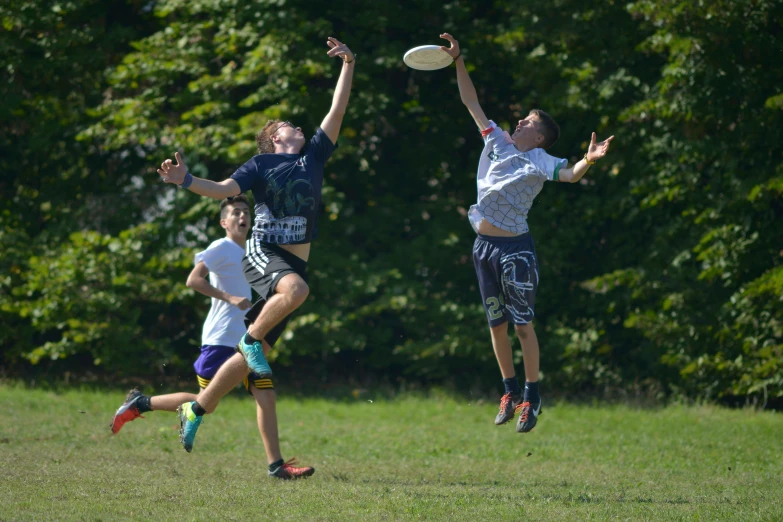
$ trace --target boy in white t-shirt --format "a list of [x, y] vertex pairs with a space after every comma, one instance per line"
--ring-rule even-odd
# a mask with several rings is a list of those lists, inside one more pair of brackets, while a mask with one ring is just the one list
[[[245, 313], [251, 306], [251, 288], [245, 277], [242, 267], [245, 254], [245, 241], [251, 222], [249, 202], [245, 196], [240, 195], [222, 200], [220, 207], [220, 224], [226, 231], [226, 237], [215, 241], [205, 250], [196, 254], [194, 259], [195, 265], [187, 280], [187, 286], [204, 295], [211, 297], [211, 307], [203, 326], [200, 354], [194, 365], [199, 386], [202, 390], [206, 388], [222, 364], [236, 353], [236, 345], [246, 332]], [[247, 390], [256, 399], [259, 430], [261, 434], [270, 464], [269, 475], [278, 478], [288, 479], [312, 475], [315, 470], [311, 467], [299, 468], [294, 466], [293, 461], [285, 462], [280, 453], [277, 424], [274, 386], [271, 378], [266, 378], [250, 373], [244, 383]], [[130, 391], [124, 403], [116, 412], [111, 425], [112, 433], [117, 434], [125, 423], [136, 419], [146, 412], [158, 410], [175, 412], [182, 403], [197, 400], [197, 394], [182, 392], [150, 397], [135, 389]]]
[[[606, 155], [613, 136], [598, 144], [593, 132], [589, 148], [583, 159], [569, 169], [566, 160], [552, 157], [543, 150], [554, 144], [559, 136], [559, 127], [549, 115], [540, 110], [533, 110], [519, 122], [512, 135], [499, 129], [483, 112], [461, 55], [458, 42], [446, 32], [440, 36], [450, 42], [450, 47], [441, 47], [455, 61], [460, 96], [480, 130], [485, 143], [480, 159], [477, 176], [478, 200], [469, 210], [469, 220], [478, 236], [474, 244], [473, 258], [486, 315], [489, 323], [493, 347], [503, 378], [505, 390], [495, 424], [505, 424], [518, 412], [517, 432], [531, 432], [541, 411], [541, 401], [538, 389], [539, 361], [539, 344], [532, 324], [538, 278], [538, 264], [533, 241], [528, 228], [527, 217], [535, 197], [541, 190], [545, 181], [576, 182], [584, 176], [592, 164]], [[515, 373], [508, 329], [510, 320], [522, 345], [526, 381], [523, 393]]]

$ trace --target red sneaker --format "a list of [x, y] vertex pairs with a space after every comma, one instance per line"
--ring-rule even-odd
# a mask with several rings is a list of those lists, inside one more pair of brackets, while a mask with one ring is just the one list
[[307, 467], [297, 467], [297, 462], [295, 458], [291, 458], [273, 471], [268, 472], [269, 476], [285, 480], [304, 478], [308, 477], [314, 474], [315, 470], [313, 467], [305, 466]]
[[135, 404], [143, 395], [141, 391], [137, 389], [133, 389], [127, 394], [125, 401], [116, 412], [110, 425], [111, 430], [113, 434], [117, 434], [125, 423], [132, 421], [139, 417], [143, 418]]

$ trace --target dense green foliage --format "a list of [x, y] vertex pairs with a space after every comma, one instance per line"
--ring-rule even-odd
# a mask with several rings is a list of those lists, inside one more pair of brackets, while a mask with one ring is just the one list
[[337, 152], [327, 166], [320, 234], [311, 257], [311, 297], [275, 353], [278, 364], [307, 368], [322, 377], [373, 375], [393, 379], [494, 383], [497, 375], [470, 258], [473, 235], [464, 214], [475, 196], [474, 175], [481, 143], [459, 98], [453, 69], [422, 73], [406, 68], [400, 59], [407, 47], [434, 42], [444, 29], [459, 38], [486, 114], [505, 127], [536, 106], [555, 116], [564, 132], [550, 152], [573, 161], [582, 156], [591, 133], [617, 136], [609, 155], [577, 185], [548, 184], [531, 211], [531, 226], [542, 266], [536, 317], [546, 386], [570, 393], [611, 389], [651, 388], [713, 398], [728, 395], [783, 396], [783, 147], [783, 55], [780, 42], [783, 5], [778, 1], [586, 3], [567, 0], [533, 4], [497, 2], [351, 2], [171, 0], [148, 4], [87, 0], [58, 4], [14, 2], [0, 10], [5, 31], [0, 38], [4, 73], [2, 147], [2, 308], [4, 361], [12, 371], [28, 362], [66, 367], [71, 362], [134, 375], [165, 364], [187, 371], [207, 305], [183, 286], [193, 252], [218, 235], [215, 204], [158, 182], [155, 167], [181, 149], [195, 174], [222, 180], [255, 152], [254, 134], [268, 117], [291, 119], [307, 130], [315, 128], [328, 109], [339, 65], [326, 57], [325, 36], [338, 36], [357, 53], [356, 79]]

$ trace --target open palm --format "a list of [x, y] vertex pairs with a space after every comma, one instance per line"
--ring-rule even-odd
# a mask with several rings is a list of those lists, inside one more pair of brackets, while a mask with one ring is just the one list
[[170, 159], [165, 160], [157, 171], [164, 182], [178, 185], [182, 184], [188, 171], [187, 167], [181, 157], [179, 152], [175, 152], [175, 156], [176, 164]]
[[587, 157], [589, 161], [595, 161], [604, 157], [607, 153], [609, 149], [609, 145], [614, 138], [614, 136], [611, 136], [605, 140], [598, 143], [596, 143], [596, 134], [597, 133], [593, 132], [591, 138], [589, 149], [588, 147]]

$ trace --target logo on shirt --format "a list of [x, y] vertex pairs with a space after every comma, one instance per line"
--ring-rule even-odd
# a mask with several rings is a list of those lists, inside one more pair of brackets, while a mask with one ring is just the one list
[[499, 157], [500, 156], [493, 151], [490, 151], [487, 155], [491, 162], [494, 162], [498, 160]]
[[273, 210], [277, 218], [300, 215], [303, 209], [315, 210], [315, 199], [313, 195], [314, 190], [309, 180], [304, 179], [286, 180], [285, 183], [279, 184], [273, 178], [268, 181], [267, 189], [267, 193], [271, 198]]
[[526, 153], [520, 153], [522, 154], [515, 155], [512, 159], [511, 164], [512, 168], [516, 169], [520, 169], [526, 166], [532, 164]]

